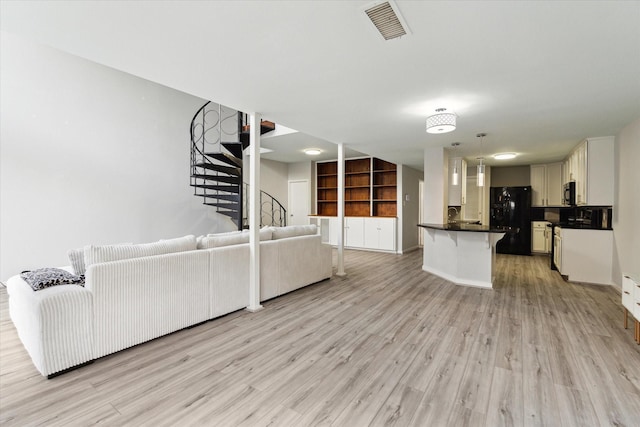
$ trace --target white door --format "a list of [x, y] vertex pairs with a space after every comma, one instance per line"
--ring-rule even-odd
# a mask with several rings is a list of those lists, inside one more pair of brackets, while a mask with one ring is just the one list
[[297, 181], [289, 181], [288, 196], [288, 212], [287, 225], [304, 225], [309, 224], [309, 217], [310, 211], [309, 182], [306, 180], [299, 180]]

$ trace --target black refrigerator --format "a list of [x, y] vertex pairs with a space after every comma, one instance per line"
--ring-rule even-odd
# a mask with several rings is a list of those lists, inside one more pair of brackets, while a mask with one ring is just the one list
[[490, 187], [490, 226], [502, 226], [515, 227], [519, 230], [515, 233], [508, 233], [500, 240], [496, 243], [496, 252], [504, 254], [531, 255], [531, 217], [530, 215], [532, 195], [531, 186], [524, 186], [520, 187]]

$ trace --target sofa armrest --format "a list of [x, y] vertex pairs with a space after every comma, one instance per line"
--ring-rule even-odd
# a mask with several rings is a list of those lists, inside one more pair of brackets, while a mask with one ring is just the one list
[[189, 251], [95, 264], [88, 267], [86, 274], [86, 287], [94, 296], [95, 357], [101, 357], [195, 324], [208, 320], [209, 306], [209, 289], [208, 285], [209, 257], [206, 251]]
[[7, 281], [7, 290], [9, 297], [10, 316], [17, 330], [19, 337], [37, 369], [42, 375], [47, 376], [84, 363], [94, 359], [93, 348], [93, 301], [91, 292], [83, 287], [76, 285], [59, 285], [35, 291], [19, 276], [14, 276]]

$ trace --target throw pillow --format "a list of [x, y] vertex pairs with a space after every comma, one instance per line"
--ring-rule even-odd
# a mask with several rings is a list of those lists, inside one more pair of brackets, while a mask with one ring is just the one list
[[57, 268], [42, 268], [36, 270], [23, 272], [20, 274], [21, 278], [27, 282], [32, 288], [35, 291], [41, 290], [52, 286], [64, 284], [73, 284], [84, 285], [84, 276], [78, 276], [64, 270]]

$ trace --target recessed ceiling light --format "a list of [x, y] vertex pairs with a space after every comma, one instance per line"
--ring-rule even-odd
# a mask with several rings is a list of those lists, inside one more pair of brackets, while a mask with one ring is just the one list
[[315, 148], [309, 148], [311, 149], [306, 149], [305, 148], [304, 153], [308, 155], [314, 156], [318, 155], [322, 153], [322, 150]]
[[499, 160], [507, 160], [512, 159], [516, 157], [516, 153], [501, 153], [493, 155], [494, 159]]

